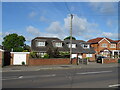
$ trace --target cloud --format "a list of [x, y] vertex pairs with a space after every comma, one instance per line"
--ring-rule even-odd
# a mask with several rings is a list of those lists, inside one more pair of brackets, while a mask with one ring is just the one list
[[[72, 21], [74, 22], [72, 22], [73, 30], [73, 35], [77, 36], [81, 36], [82, 34], [82, 36], [86, 34], [87, 33], [93, 32], [96, 27], [98, 26], [97, 23], [94, 23], [90, 22], [85, 18], [81, 18], [76, 15], [74, 15], [74, 17]], [[66, 28], [69, 32], [70, 26], [70, 17], [68, 17], [64, 19], [65, 25], [65, 30]]]
[[27, 28], [26, 26], [26, 30], [27, 32], [33, 34], [31, 35], [39, 36], [40, 34], [40, 33], [39, 29], [36, 28], [32, 26], [28, 26]]
[[113, 24], [112, 20], [108, 20], [107, 22], [107, 26], [111, 27]]
[[47, 29], [46, 28], [47, 32], [48, 32], [56, 34], [58, 33], [60, 33], [58, 34], [63, 33], [63, 29], [61, 25], [60, 26], [60, 22], [56, 21], [54, 23], [53, 21]]
[[32, 18], [36, 16], [37, 14], [37, 13], [32, 11], [32, 12], [29, 13], [29, 17]]
[[44, 16], [40, 16], [40, 21], [48, 23], [50, 22], [50, 19], [48, 19]]
[[111, 14], [112, 15], [117, 13], [117, 7], [115, 7], [116, 4], [116, 6], [118, 5], [113, 2], [101, 2], [103, 3], [97, 2], [90, 2], [90, 5], [93, 9], [94, 10], [97, 12], [104, 14], [108, 14], [106, 15]]
[[118, 33], [105, 32], [104, 31], [101, 35], [105, 37], [116, 39], [118, 39]]

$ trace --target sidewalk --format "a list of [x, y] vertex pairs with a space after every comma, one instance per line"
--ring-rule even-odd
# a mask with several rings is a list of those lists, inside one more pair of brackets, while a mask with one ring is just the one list
[[118, 64], [117, 63], [107, 64], [101, 64], [93, 62], [89, 62], [89, 64], [87, 65], [84, 64], [74, 65], [69, 64], [71, 65], [50, 65], [36, 66], [7, 66], [2, 68], [2, 72], [9, 72], [24, 71], [33, 71], [46, 70], [50, 70], [65, 69], [78, 69], [82, 68], [80, 69], [85, 68], [103, 68], [114, 67], [118, 67]]

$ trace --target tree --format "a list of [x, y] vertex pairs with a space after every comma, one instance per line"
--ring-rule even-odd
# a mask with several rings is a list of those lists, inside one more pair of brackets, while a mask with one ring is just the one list
[[24, 37], [22, 36], [18, 36], [18, 34], [14, 33], [12, 34], [6, 35], [3, 39], [4, 41], [2, 43], [3, 46], [6, 50], [11, 51], [12, 49], [14, 49], [12, 50], [17, 52], [18, 51], [19, 52], [24, 50], [23, 47], [25, 45], [24, 42], [26, 41]]
[[[69, 41], [71, 36], [67, 36], [69, 37], [64, 38], [64, 40], [69, 39]], [[72, 37], [72, 40], [76, 40], [76, 38], [74, 37]]]
[[31, 52], [29, 51], [31, 51], [31, 47], [30, 46], [25, 44], [23, 48], [24, 50], [25, 51]]
[[58, 58], [60, 53], [59, 52], [58, 48], [51, 48], [49, 47], [46, 53], [49, 55], [49, 58]]
[[54, 56], [53, 55], [53, 51], [50, 47], [46, 50], [48, 51], [46, 52], [49, 56], [49, 58], [53, 58]]

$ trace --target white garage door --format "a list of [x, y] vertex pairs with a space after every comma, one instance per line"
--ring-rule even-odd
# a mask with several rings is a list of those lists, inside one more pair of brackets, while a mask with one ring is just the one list
[[22, 65], [22, 62], [25, 62], [26, 65], [26, 54], [14, 54], [13, 65]]

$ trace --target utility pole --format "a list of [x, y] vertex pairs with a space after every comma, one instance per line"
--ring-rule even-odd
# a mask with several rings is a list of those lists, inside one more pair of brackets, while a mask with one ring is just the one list
[[73, 16], [74, 15], [70, 14], [70, 62], [72, 65], [72, 22]]

